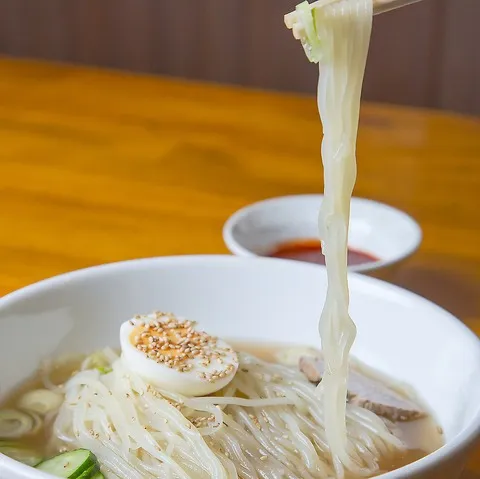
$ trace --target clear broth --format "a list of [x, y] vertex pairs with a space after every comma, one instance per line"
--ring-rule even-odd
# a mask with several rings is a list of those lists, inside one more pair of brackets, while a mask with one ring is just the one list
[[[435, 422], [431, 415], [421, 419], [408, 422], [396, 422], [396, 435], [403, 440], [407, 446], [407, 450], [393, 458], [380, 461], [380, 468], [383, 473], [397, 469], [422, 458], [441, 447], [444, 443], [442, 430]], [[237, 350], [246, 352], [266, 361], [277, 362], [276, 355], [280, 350], [294, 345], [281, 345], [230, 342]], [[37, 434], [24, 437], [18, 440], [20, 444], [31, 447], [43, 454], [47, 457], [56, 454], [59, 450], [49, 449], [50, 427], [42, 427]], [[29, 391], [44, 387], [40, 374], [36, 374], [11, 392], [1, 404], [1, 408], [15, 408], [21, 396]], [[81, 361], [78, 357], [76, 360], [69, 360], [62, 365], [54, 369], [50, 376], [54, 384], [61, 384], [68, 380], [77, 370]], [[358, 479], [357, 476], [346, 475], [344, 479]]]
[[[405, 451], [392, 458], [385, 459], [379, 463], [382, 473], [389, 472], [414, 462], [424, 457], [438, 449], [444, 445], [444, 437], [442, 429], [435, 421], [431, 414], [423, 418], [406, 422], [399, 422], [395, 423], [395, 435], [401, 439], [407, 447]], [[242, 343], [236, 342], [231, 342], [237, 350], [246, 352], [266, 361], [273, 362], [277, 362], [277, 352], [293, 345], [286, 345], [257, 344], [249, 342]], [[347, 474], [346, 479], [357, 479], [357, 476], [348, 476]], [[416, 403], [422, 403], [415, 398], [410, 398], [416, 400]]]
[[[22, 445], [27, 446], [41, 453], [47, 457], [58, 453], [60, 451], [49, 448], [49, 442], [51, 431], [50, 427], [43, 425], [36, 434], [30, 434], [14, 441]], [[28, 379], [12, 390], [0, 404], [0, 409], [7, 408], [16, 409], [20, 398], [26, 393], [35, 389], [46, 388], [39, 372]], [[54, 384], [63, 384], [76, 372], [84, 357], [73, 360], [69, 360], [60, 366], [54, 368], [50, 376], [51, 379]]]

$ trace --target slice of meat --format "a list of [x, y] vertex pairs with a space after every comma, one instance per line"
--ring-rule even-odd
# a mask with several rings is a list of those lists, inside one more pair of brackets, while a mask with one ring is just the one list
[[[350, 369], [347, 385], [348, 392], [347, 399], [350, 404], [360, 406], [392, 421], [408, 421], [420, 418], [427, 414], [415, 403], [381, 381], [373, 378], [351, 368]], [[310, 357], [302, 356], [299, 361], [299, 368], [311, 382], [317, 384], [321, 381], [325, 371], [325, 364], [322, 358]]]

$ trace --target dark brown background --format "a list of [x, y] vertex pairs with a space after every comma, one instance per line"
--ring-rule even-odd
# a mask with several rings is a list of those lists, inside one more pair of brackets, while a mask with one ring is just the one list
[[[0, 53], [11, 55], [80, 63], [238, 84], [255, 87], [312, 93], [315, 88], [316, 68], [305, 60], [302, 49], [283, 25], [283, 15], [294, 7], [296, 0], [0, 0]], [[365, 84], [365, 99], [447, 109], [480, 115], [480, 0], [425, 0], [421, 3], [376, 18]]]

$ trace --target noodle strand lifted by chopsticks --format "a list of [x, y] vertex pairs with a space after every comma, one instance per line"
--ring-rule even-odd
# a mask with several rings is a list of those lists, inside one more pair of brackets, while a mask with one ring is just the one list
[[343, 478], [344, 468], [356, 474], [363, 473], [349, 447], [345, 420], [349, 353], [356, 336], [356, 327], [349, 315], [349, 296], [347, 276], [347, 244], [351, 198], [356, 176], [356, 142], [359, 118], [361, 92], [371, 32], [373, 9], [372, 0], [342, 0], [331, 5], [319, 8], [315, 12], [316, 30], [322, 46], [318, 87], [318, 107], [323, 127], [322, 158], [324, 169], [324, 197], [319, 216], [319, 233], [322, 240], [328, 279], [328, 289], [319, 327], [325, 364], [325, 374], [319, 386], [319, 392], [323, 400], [325, 419], [325, 431], [337, 476]]

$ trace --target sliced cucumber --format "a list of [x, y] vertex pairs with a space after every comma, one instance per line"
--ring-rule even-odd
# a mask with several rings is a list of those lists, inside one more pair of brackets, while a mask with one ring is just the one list
[[98, 468], [96, 464], [95, 464], [81, 474], [81, 475], [76, 478], [78, 479], [90, 479], [98, 472]]
[[90, 477], [92, 478], [89, 479], [105, 479], [104, 475], [99, 471], [97, 473]]
[[31, 449], [26, 448], [16, 445], [12, 444], [7, 446], [0, 446], [0, 452], [13, 459], [20, 462], [33, 467], [37, 465], [42, 461], [43, 457], [37, 452]]
[[61, 478], [76, 479], [90, 476], [82, 476], [83, 472], [90, 470], [94, 471], [97, 463], [95, 455], [88, 450], [84, 449], [78, 449], [57, 455], [50, 459], [43, 461], [35, 467], [40, 470]]

